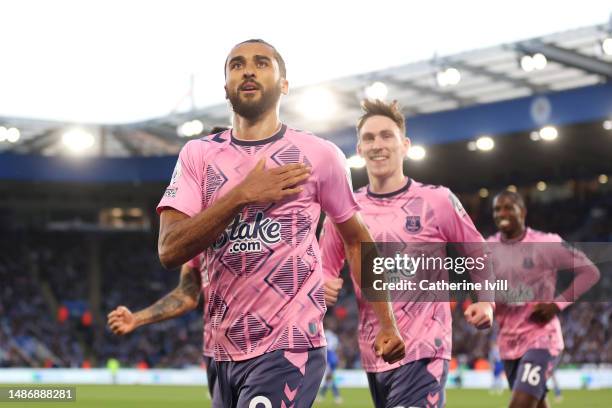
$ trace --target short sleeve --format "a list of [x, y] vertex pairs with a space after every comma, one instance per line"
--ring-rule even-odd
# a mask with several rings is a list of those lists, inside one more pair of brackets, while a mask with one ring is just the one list
[[322, 209], [334, 223], [341, 223], [346, 221], [358, 211], [359, 207], [353, 195], [350, 171], [346, 163], [346, 159], [344, 155], [338, 147], [329, 142], [325, 142], [326, 146], [324, 157], [322, 157], [322, 167], [321, 176], [319, 180], [319, 198]]
[[202, 210], [202, 193], [201, 186], [202, 170], [203, 166], [201, 164], [202, 158], [198, 156], [197, 141], [191, 141], [184, 146], [180, 153], [169, 184], [165, 191], [163, 196], [157, 207], [158, 215], [166, 208], [172, 208], [192, 217]]
[[443, 188], [441, 192], [443, 194], [440, 199], [436, 216], [440, 230], [445, 238], [447, 242], [466, 243], [479, 243], [484, 241], [482, 236], [475, 226], [472, 220], [465, 210], [459, 199], [448, 188]]
[[321, 249], [322, 265], [323, 272], [326, 279], [337, 278], [339, 276], [345, 260], [344, 244], [333, 222], [327, 217], [324, 222], [320, 237], [319, 244]]

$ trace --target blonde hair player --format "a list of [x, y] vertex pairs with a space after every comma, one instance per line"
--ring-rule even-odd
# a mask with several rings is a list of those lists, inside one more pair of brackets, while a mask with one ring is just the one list
[[[404, 176], [403, 161], [410, 147], [410, 142], [405, 133], [405, 119], [396, 103], [366, 100], [362, 104], [364, 113], [357, 122], [357, 152], [365, 159], [369, 185], [356, 191], [355, 196], [362, 209], [362, 217], [377, 242], [425, 243], [434, 242], [477, 243], [484, 241], [456, 197], [446, 187], [423, 184]], [[416, 302], [394, 301], [393, 306], [400, 332], [406, 344], [406, 356], [392, 365], [386, 364], [371, 350], [378, 324], [370, 304], [366, 303], [358, 280], [353, 279], [360, 314], [359, 336], [362, 364], [367, 373], [371, 395], [377, 408], [384, 408], [400, 406], [443, 407], [445, 402], [444, 388], [451, 354], [451, 312], [448, 302]], [[326, 300], [335, 303], [341, 281], [339, 274], [348, 251], [337, 228], [326, 220], [321, 239], [323, 267], [326, 278]], [[468, 323], [480, 328], [489, 328], [493, 318], [493, 304], [489, 302], [475, 302], [464, 312]]]

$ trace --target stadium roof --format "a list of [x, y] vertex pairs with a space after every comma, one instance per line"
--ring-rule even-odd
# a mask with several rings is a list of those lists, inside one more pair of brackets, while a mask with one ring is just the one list
[[[528, 40], [491, 47], [346, 77], [293, 90], [283, 101], [281, 114], [284, 121], [292, 126], [316, 132], [333, 140], [337, 133], [352, 128], [360, 113], [359, 102], [366, 94], [366, 88], [376, 82], [382, 83], [387, 89], [387, 99], [397, 99], [403, 107], [405, 114], [413, 120], [437, 112], [483, 106], [497, 102], [585, 87], [609, 82], [612, 77], [612, 56], [602, 52], [602, 41], [612, 36], [612, 27], [607, 23], [548, 35]], [[90, 150], [98, 155], [112, 157], [174, 155], [189, 138], [177, 135], [177, 129], [186, 122], [200, 120], [201, 133], [206, 134], [211, 127], [229, 124], [229, 110], [226, 104], [219, 105], [133, 124], [84, 126], [81, 130], [92, 134]], [[49, 155], [61, 154], [65, 149], [61, 142], [66, 132], [75, 126], [62, 122], [0, 117], [0, 126], [19, 129], [20, 137], [16, 143], [0, 142], [0, 151]], [[541, 53], [546, 59], [545, 67], [528, 72], [521, 67], [521, 58], [531, 57]], [[319, 110], [317, 118], [304, 116], [305, 100], [309, 96], [313, 98], [315, 107], [326, 107], [329, 112]], [[451, 67], [457, 71], [452, 73], [459, 82], [453, 85], [441, 86], [438, 75]], [[326, 97], [334, 101], [327, 105]]]

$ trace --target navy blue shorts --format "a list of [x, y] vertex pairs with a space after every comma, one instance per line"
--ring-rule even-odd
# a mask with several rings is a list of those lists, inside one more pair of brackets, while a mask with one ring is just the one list
[[214, 359], [212, 357], [204, 356], [203, 359], [206, 366], [206, 372], [207, 376], [208, 388], [212, 401], [212, 408], [223, 408], [223, 404], [222, 402], [218, 384], [217, 379], [217, 371]]
[[511, 389], [525, 392], [540, 400], [544, 398], [548, 389], [546, 385], [547, 379], [549, 378], [556, 363], [557, 358], [551, 355], [547, 349], [529, 349], [520, 359], [510, 360], [504, 360], [504, 369]]
[[278, 408], [283, 407], [310, 408], [313, 404], [324, 375], [326, 364], [326, 347], [307, 350], [278, 350], [244, 361], [216, 361], [216, 365], [218, 374], [217, 381], [219, 385], [218, 391], [221, 396], [224, 407], [239, 408]]
[[377, 373], [367, 373], [370, 391], [376, 408], [414, 407], [433, 408], [441, 408], [445, 406], [445, 396], [444, 389], [448, 372], [448, 361], [441, 359], [421, 359], [388, 371]]

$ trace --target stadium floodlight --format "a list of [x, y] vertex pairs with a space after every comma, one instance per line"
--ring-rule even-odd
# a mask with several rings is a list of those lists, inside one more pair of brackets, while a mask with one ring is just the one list
[[415, 161], [419, 161], [424, 159], [426, 155], [426, 150], [423, 146], [417, 145], [412, 145], [408, 151], [407, 156], [410, 159]]
[[540, 135], [538, 131], [532, 131], [530, 134], [530, 139], [533, 141], [537, 141], [541, 140], [541, 139]]
[[[605, 120], [603, 123], [603, 128], [606, 130], [612, 130], [612, 120]], [[1, 135], [0, 137], [0, 142], [1, 140]]]
[[375, 99], [384, 100], [388, 93], [388, 88], [383, 82], [377, 81], [365, 88], [365, 94], [368, 99]]
[[453, 86], [458, 84], [461, 80], [461, 74], [459, 70], [453, 67], [448, 68], [444, 69], [437, 72], [436, 77], [437, 82], [440, 87]]
[[520, 61], [520, 65], [522, 69], [526, 72], [530, 72], [534, 70], [535, 68], [535, 64], [531, 55], [525, 55], [521, 57]]
[[195, 120], [188, 121], [184, 123], [178, 127], [178, 132], [179, 136], [186, 137], [192, 137], [201, 134], [204, 129], [204, 124], [199, 120], [195, 119]]
[[364, 158], [358, 155], [354, 155], [350, 157], [347, 160], [348, 165], [352, 168], [363, 168], [366, 164], [366, 162]]
[[556, 140], [558, 136], [558, 132], [556, 128], [553, 126], [546, 126], [542, 128], [541, 128], [539, 132], [539, 135], [542, 140], [548, 141], [552, 141]]
[[542, 181], [539, 181], [536, 185], [537, 190], [541, 192], [545, 191], [547, 189], [547, 185], [546, 182]]
[[487, 188], [481, 188], [479, 191], [479, 196], [482, 198], [487, 198], [489, 196], [489, 192]]
[[90, 148], [94, 145], [95, 140], [93, 135], [89, 132], [83, 129], [77, 128], [66, 131], [62, 136], [62, 143], [70, 150], [75, 153], [80, 153]]
[[608, 183], [609, 178], [608, 177], [606, 174], [602, 174], [598, 176], [598, 181], [600, 184], [604, 184]]
[[541, 53], [537, 53], [532, 56], [532, 60], [534, 65], [535, 70], [542, 70], [546, 67], [547, 63], [547, 59], [545, 55]]
[[19, 130], [16, 128], [12, 127], [6, 130], [6, 140], [10, 143], [15, 143], [19, 140], [21, 135]]
[[601, 48], [602, 50], [605, 55], [612, 55], [612, 37], [608, 37], [603, 40], [601, 44]]
[[537, 53], [532, 55], [523, 55], [520, 59], [519, 64], [522, 69], [526, 72], [531, 72], [535, 70], [540, 70], [544, 69], [547, 65], [547, 59], [545, 55], [541, 53]]
[[476, 141], [476, 146], [478, 150], [485, 151], [489, 151], [493, 149], [495, 145], [494, 141], [491, 137], [487, 136], [480, 136]]
[[6, 141], [8, 135], [7, 134], [8, 129], [6, 127], [2, 126], [0, 126], [0, 142], [2, 142]]
[[470, 151], [476, 151], [478, 149], [475, 141], [471, 141], [467, 143], [467, 149]]
[[134, 207], [136, 208], [130, 208], [128, 211], [128, 215], [132, 217], [141, 217], [143, 214], [143, 210], [140, 208]]
[[323, 120], [328, 119], [334, 116], [338, 108], [336, 97], [330, 90], [324, 87], [316, 87], [314, 88], [309, 88], [303, 91], [296, 106], [303, 116], [313, 120]]

